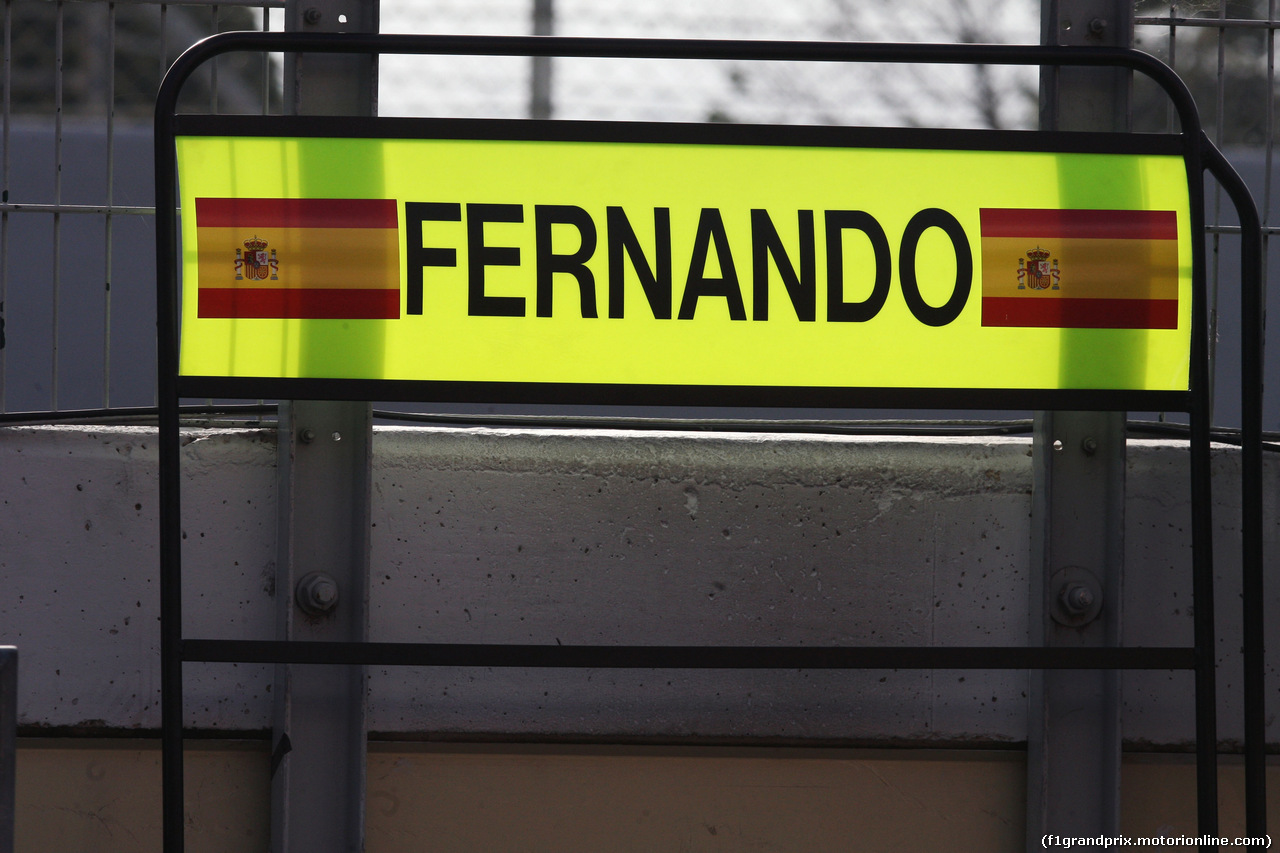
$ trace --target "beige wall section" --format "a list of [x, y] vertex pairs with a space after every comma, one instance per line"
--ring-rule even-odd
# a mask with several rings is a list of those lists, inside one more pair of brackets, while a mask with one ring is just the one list
[[409, 751], [395, 747], [375, 749], [370, 755], [367, 851], [374, 853], [430, 849], [434, 851], [531, 850], [570, 853], [674, 851], [850, 851], [957, 850], [1016, 851], [1022, 842], [1025, 765], [1020, 752], [888, 752], [873, 750], [662, 748], [422, 748]]
[[[898, 851], [910, 849], [1017, 851], [1022, 847], [1025, 756], [1019, 751], [876, 750], [372, 744], [370, 756], [367, 853], [510, 851], [787, 851]], [[155, 741], [26, 739], [19, 743], [16, 853], [149, 853], [160, 848], [160, 751]], [[268, 757], [265, 742], [190, 742], [187, 751], [187, 848], [190, 853], [266, 853], [268, 830]], [[1123, 832], [1133, 836], [1195, 834], [1194, 767], [1189, 755], [1129, 755], [1123, 769]], [[1222, 771], [1223, 835], [1241, 834], [1241, 768], [1228, 758]], [[1280, 767], [1271, 768], [1269, 825], [1280, 826]]]
[[[19, 740], [17, 755], [15, 853], [154, 853], [161, 849], [161, 754], [159, 740], [127, 739], [93, 740], [32, 738]], [[268, 850], [269, 755], [266, 743], [204, 741], [185, 751], [188, 853], [251, 853]]]
[[[1121, 806], [1121, 825], [1123, 833], [1133, 836], [1196, 836], [1196, 798], [1194, 757], [1186, 754], [1126, 754], [1122, 769]], [[1244, 798], [1245, 782], [1243, 760], [1241, 756], [1219, 756], [1219, 836], [1234, 838], [1245, 834]], [[1268, 761], [1267, 784], [1267, 826], [1272, 837], [1280, 838], [1280, 764], [1274, 755]]]

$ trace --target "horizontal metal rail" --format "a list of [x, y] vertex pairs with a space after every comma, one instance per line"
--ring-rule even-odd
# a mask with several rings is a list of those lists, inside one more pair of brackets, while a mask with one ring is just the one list
[[1256, 29], [1273, 30], [1280, 29], [1280, 20], [1268, 20], [1225, 18], [1152, 17], [1148, 16], [1134, 18], [1134, 24], [1138, 26], [1158, 26], [1208, 28], [1221, 29]]
[[[1206, 233], [1224, 235], [1239, 235], [1245, 232], [1237, 225], [1210, 225], [1204, 229]], [[1280, 234], [1280, 226], [1273, 226], [1261, 226], [1260, 233], [1266, 236], [1272, 236]]]
[[187, 638], [181, 642], [181, 658], [187, 662], [323, 664], [458, 667], [713, 669], [1104, 669], [1191, 670], [1196, 666], [1194, 647], [895, 647], [861, 646], [839, 647], [774, 646], [650, 646], [308, 642], [304, 641], [267, 641]]
[[[286, 0], [111, 0], [115, 6], [184, 6], [203, 7], [220, 6], [233, 7], [282, 9], [286, 7]], [[79, 2], [100, 3], [102, 0], [79, 0]]]
[[0, 203], [0, 213], [8, 213], [12, 212], [57, 214], [136, 215], [155, 215], [155, 207], [133, 206], [103, 206], [49, 203]]

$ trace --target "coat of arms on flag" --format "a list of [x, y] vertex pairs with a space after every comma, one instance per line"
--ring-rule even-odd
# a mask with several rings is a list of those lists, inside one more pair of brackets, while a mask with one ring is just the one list
[[1034, 290], [1059, 289], [1060, 270], [1057, 258], [1052, 260], [1052, 268], [1050, 264], [1051, 253], [1039, 247], [1026, 253], [1026, 257], [1018, 259], [1018, 290], [1029, 288]]
[[269, 276], [271, 280], [278, 280], [278, 261], [275, 248], [267, 252], [268, 242], [256, 236], [243, 242], [244, 250], [237, 248], [235, 264], [236, 280], [266, 280]]

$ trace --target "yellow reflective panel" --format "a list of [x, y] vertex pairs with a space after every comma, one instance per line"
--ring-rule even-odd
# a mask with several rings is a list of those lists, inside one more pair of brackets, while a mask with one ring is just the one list
[[426, 139], [358, 139], [183, 136], [178, 139], [184, 267], [181, 373], [190, 376], [800, 387], [1187, 390], [1190, 347], [1191, 241], [1185, 166], [1176, 156], [702, 144]]

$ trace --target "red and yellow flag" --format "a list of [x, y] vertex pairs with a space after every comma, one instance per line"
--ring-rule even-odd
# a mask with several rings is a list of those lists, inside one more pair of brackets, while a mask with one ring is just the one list
[[202, 318], [393, 319], [400, 317], [399, 239], [396, 200], [387, 199], [205, 198], [195, 199], [196, 233], [198, 249], [198, 316]]
[[986, 208], [980, 210], [982, 265], [982, 326], [1120, 329], [1177, 329], [1179, 270], [1176, 211], [1159, 210], [1081, 210]]

